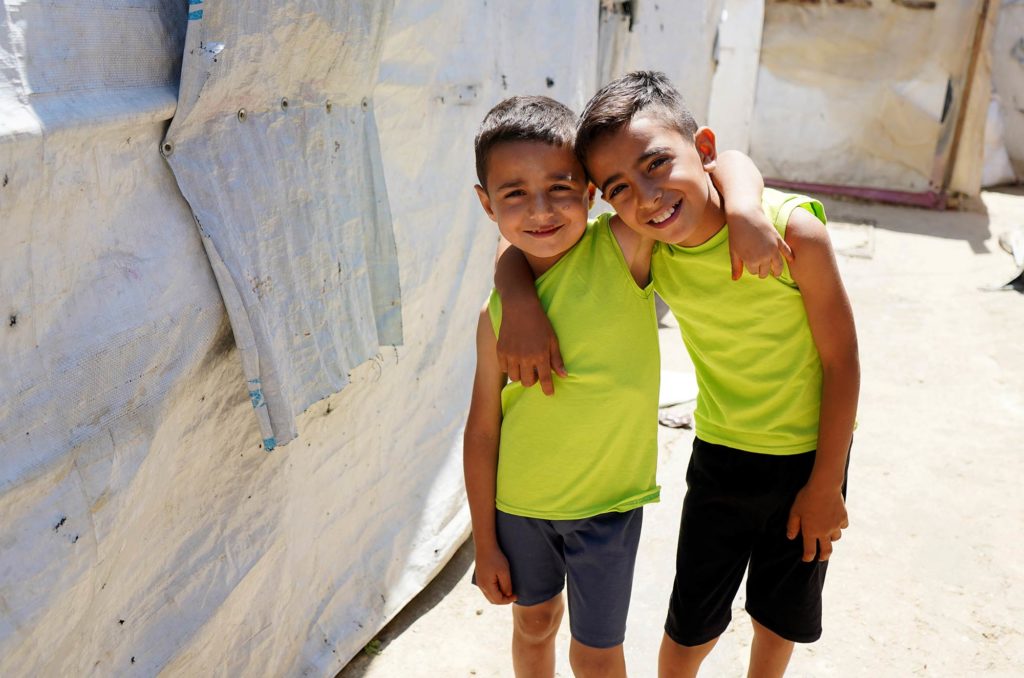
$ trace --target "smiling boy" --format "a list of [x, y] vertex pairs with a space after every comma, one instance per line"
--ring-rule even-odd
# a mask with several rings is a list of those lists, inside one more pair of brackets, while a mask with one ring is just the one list
[[[589, 191], [585, 174], [572, 149], [576, 118], [565, 106], [545, 97], [513, 97], [497, 105], [484, 120], [475, 142], [481, 206], [506, 238], [526, 255], [538, 295], [560, 334], [577, 347], [565, 353], [574, 374], [560, 382], [556, 398], [508, 381], [497, 363], [495, 346], [502, 315], [502, 301], [494, 292], [479, 319], [477, 334], [477, 369], [464, 443], [464, 467], [476, 549], [475, 581], [492, 604], [514, 603], [512, 655], [516, 676], [554, 676], [554, 640], [565, 607], [561, 593], [567, 582], [572, 639], [569, 657], [576, 676], [626, 675], [622, 648], [643, 505], [658, 500], [660, 489], [655, 482], [659, 345], [648, 269], [629, 269], [640, 239], [622, 224], [612, 229], [607, 215], [588, 224]], [[596, 335], [603, 340], [594, 346], [583, 340]], [[614, 399], [602, 397], [610, 391], [620, 395]]]

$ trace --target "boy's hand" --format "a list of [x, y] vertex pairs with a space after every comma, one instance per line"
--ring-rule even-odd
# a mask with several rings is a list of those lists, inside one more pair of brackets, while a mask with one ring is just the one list
[[491, 604], [502, 605], [514, 602], [518, 599], [512, 592], [510, 569], [507, 559], [499, 548], [482, 551], [478, 551], [476, 557], [476, 583]]
[[769, 220], [759, 205], [754, 205], [732, 209], [726, 204], [726, 218], [729, 225], [729, 247], [732, 266], [732, 279], [737, 280], [741, 277], [745, 265], [750, 274], [765, 278], [770, 274], [777, 277], [783, 273], [783, 257], [791, 263], [794, 259], [792, 250]]
[[511, 381], [521, 381], [524, 387], [530, 387], [539, 381], [543, 392], [548, 396], [554, 393], [552, 371], [563, 377], [567, 376], [560, 352], [557, 337], [548, 318], [536, 297], [527, 296], [522, 299], [503, 301], [502, 321], [497, 342], [498, 365]]
[[792, 540], [802, 533], [803, 545], [803, 562], [813, 562], [817, 554], [819, 560], [827, 562], [832, 552], [832, 542], [840, 540], [843, 529], [848, 528], [849, 522], [844, 500], [839, 488], [829, 487], [823, 488], [808, 484], [799, 491], [791, 508], [787, 524], [787, 538]]

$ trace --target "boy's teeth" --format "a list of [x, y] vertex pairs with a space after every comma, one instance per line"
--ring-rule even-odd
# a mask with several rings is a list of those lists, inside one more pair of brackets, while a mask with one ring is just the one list
[[673, 205], [660, 214], [650, 220], [654, 223], [660, 223], [664, 221], [670, 217], [673, 213], [675, 209], [675, 205]]

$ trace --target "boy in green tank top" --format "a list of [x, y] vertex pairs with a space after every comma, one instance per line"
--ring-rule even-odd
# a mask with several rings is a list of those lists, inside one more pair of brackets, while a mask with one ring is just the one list
[[[698, 127], [673, 86], [662, 73], [634, 72], [603, 87], [589, 102], [578, 128], [575, 151], [605, 199], [617, 210], [611, 224], [623, 223], [644, 240], [637, 251], [650, 259], [655, 288], [676, 314], [700, 386], [695, 417], [696, 439], [690, 461], [678, 546], [676, 576], [659, 657], [660, 676], [693, 676], [731, 620], [731, 602], [747, 572], [747, 608], [755, 630], [749, 666], [751, 676], [783, 676], [796, 642], [814, 642], [821, 634], [821, 593], [832, 544], [849, 524], [845, 506], [846, 472], [859, 390], [859, 361], [852, 313], [824, 227], [824, 210], [816, 200], [765, 190], [762, 211], [791, 248], [789, 265], [772, 266], [774, 276], [721, 282], [731, 263], [725, 244], [729, 233], [723, 198], [709, 178], [717, 160], [713, 131]], [[503, 359], [512, 363], [529, 360], [552, 341], [542, 335], [532, 348]], [[520, 336], [509, 345], [528, 345]]]
[[[563, 612], [562, 590], [567, 578], [571, 635], [569, 658], [576, 676], [625, 676], [623, 641], [643, 506], [659, 499], [655, 475], [657, 452], [658, 345], [649, 257], [640, 251], [643, 239], [608, 213], [588, 223], [587, 216], [592, 190], [572, 149], [577, 119], [565, 106], [545, 97], [514, 97], [498, 104], [485, 118], [475, 141], [479, 202], [505, 238], [522, 252], [529, 267], [531, 288], [567, 346], [566, 365], [553, 398], [509, 380], [497, 360], [496, 335], [502, 320], [503, 302], [495, 292], [480, 315], [477, 332], [477, 367], [464, 443], [464, 468], [476, 549], [475, 582], [492, 604], [516, 603], [513, 608], [513, 664], [517, 675], [554, 675], [554, 640]], [[740, 169], [733, 175], [737, 181], [753, 183]]]

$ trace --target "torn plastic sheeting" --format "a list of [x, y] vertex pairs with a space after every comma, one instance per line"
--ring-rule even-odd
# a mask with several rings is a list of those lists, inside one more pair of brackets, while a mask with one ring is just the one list
[[[964, 97], [963, 86], [970, 55], [973, 32], [981, 0], [958, 0], [938, 5], [934, 11], [914, 10], [894, 4], [876, 4], [866, 11], [841, 4], [797, 5], [776, 2], [767, 4], [751, 136], [751, 155], [766, 176], [782, 180], [916, 192], [933, 191], [936, 178], [940, 181], [956, 120], [956, 112]], [[946, 88], [951, 87], [951, 105], [946, 106]]]
[[194, 216], [220, 287], [240, 351], [249, 392], [267, 449], [290, 442], [297, 434], [295, 418], [304, 408], [347, 385], [349, 370], [376, 354], [380, 346], [402, 342], [398, 267], [372, 103], [381, 43], [391, 3], [361, 2], [326, 5], [308, 0], [279, 2], [262, 1], [197, 5], [189, 17], [178, 109], [162, 148]]

